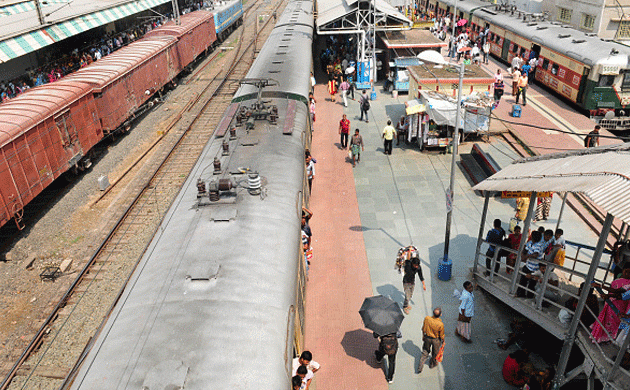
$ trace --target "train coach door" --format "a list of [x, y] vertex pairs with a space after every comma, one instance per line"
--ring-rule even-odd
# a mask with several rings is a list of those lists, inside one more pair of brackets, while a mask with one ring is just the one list
[[505, 38], [504, 37], [501, 54], [501, 58], [505, 61], [509, 61], [509, 49], [511, 45], [511, 41], [509, 39]]
[[81, 146], [79, 140], [78, 132], [71, 115], [70, 110], [68, 110], [54, 118], [56, 127], [62, 141], [63, 146], [67, 153], [67, 156], [71, 165], [76, 164], [77, 155], [81, 155]]
[[584, 96], [586, 88], [586, 86], [590, 72], [590, 68], [589, 68], [585, 66], [583, 70], [583, 74], [580, 81], [578, 92], [576, 100], [577, 103], [584, 104]]

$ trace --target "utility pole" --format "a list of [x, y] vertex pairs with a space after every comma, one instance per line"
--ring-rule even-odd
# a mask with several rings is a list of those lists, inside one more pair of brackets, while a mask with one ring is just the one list
[[173, 17], [177, 26], [181, 24], [180, 17], [179, 9], [177, 0], [172, 0], [173, 13]]

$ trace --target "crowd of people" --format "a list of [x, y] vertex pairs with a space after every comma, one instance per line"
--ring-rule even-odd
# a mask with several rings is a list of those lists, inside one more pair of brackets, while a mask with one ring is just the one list
[[[172, 19], [172, 14], [152, 18], [140, 24], [131, 27], [123, 31], [106, 33], [102, 36], [92, 41], [89, 45], [74, 49], [70, 53], [53, 51], [47, 60], [43, 61], [45, 65], [27, 71], [23, 74], [14, 78], [0, 81], [0, 103], [10, 100], [31, 88], [56, 81], [108, 55], [132, 42], [141, 38], [148, 32]], [[186, 5], [182, 10], [182, 15], [205, 7], [212, 7], [213, 2], [198, 1]]]

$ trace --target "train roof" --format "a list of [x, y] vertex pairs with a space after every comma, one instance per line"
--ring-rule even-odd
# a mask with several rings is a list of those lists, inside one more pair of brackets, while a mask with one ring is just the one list
[[182, 35], [186, 34], [201, 24], [209, 22], [214, 22], [213, 13], [208, 11], [200, 10], [180, 16], [180, 25], [178, 25], [172, 20], [163, 25], [152, 30], [145, 34], [144, 37], [149, 37], [161, 35], [168, 35], [177, 37], [181, 37]]
[[80, 69], [67, 77], [69, 79], [91, 84], [94, 88], [95, 92], [99, 92], [103, 88], [123, 76], [132, 71], [138, 66], [166, 48], [176, 43], [178, 38], [168, 36], [156, 36], [141, 39], [132, 43], [125, 47], [118, 50], [111, 54], [100, 59], [85, 67]]
[[[292, 95], [306, 103], [310, 89], [310, 75], [312, 63], [312, 46], [314, 21], [312, 11], [312, 1], [299, 0], [288, 4], [283, 15], [279, 18], [277, 27], [272, 31], [267, 41], [275, 43], [264, 45], [246, 77], [270, 79], [277, 81], [277, 85], [266, 87], [263, 93], [268, 96], [276, 92], [285, 93]], [[258, 93], [256, 87], [249, 85], [242, 85], [234, 96], [235, 100], [239, 100], [249, 95]]]
[[93, 88], [88, 84], [64, 78], [58, 81], [33, 88], [4, 103], [0, 104], [0, 144], [2, 145], [19, 136], [49, 117], [62, 112], [73, 103], [91, 92]]
[[[239, 139], [230, 143], [234, 150], [229, 156], [222, 158], [226, 172], [239, 172], [239, 167], [248, 167], [259, 172], [264, 182], [264, 197], [251, 195], [243, 188], [247, 182], [247, 175], [236, 175], [237, 195], [218, 204], [198, 206], [196, 178], [213, 179], [213, 158], [221, 155], [222, 139], [216, 139], [207, 146], [166, 216], [119, 302], [80, 370], [72, 389], [143, 389], [185, 388], [191, 390], [251, 388], [269, 390], [288, 388], [293, 347], [291, 325], [295, 317], [297, 276], [300, 251], [300, 196], [304, 175], [304, 148], [301, 142], [302, 130], [289, 136], [282, 134], [283, 121], [279, 121], [276, 127], [259, 122], [250, 134], [239, 128]], [[305, 105], [293, 105], [300, 114], [295, 116], [294, 129], [305, 129], [308, 114]], [[286, 117], [287, 105], [279, 104], [280, 119]]]
[[284, 12], [280, 15], [274, 28], [277, 29], [287, 25], [295, 25], [314, 26], [314, 16], [312, 10], [313, 4], [313, 0], [299, 0], [290, 2], [286, 6]]
[[242, 0], [219, 0], [214, 2], [214, 8], [211, 10], [216, 13], [221, 12], [229, 8], [235, 4], [236, 3], [242, 3]]
[[[123, 388], [151, 389], [182, 388], [193, 390], [247, 388], [275, 390], [289, 388], [293, 350], [293, 329], [297, 308], [298, 269], [303, 264], [300, 234], [302, 196], [304, 177], [304, 144], [309, 123], [308, 107], [278, 94], [263, 101], [278, 108], [278, 121], [274, 125], [265, 120], [255, 120], [253, 129], [238, 128], [236, 139], [221, 138], [217, 131], [205, 148], [167, 214], [113, 311], [81, 366], [71, 388], [104, 390]], [[212, 204], [207, 197], [197, 198], [197, 178], [206, 181], [230, 178], [236, 186], [232, 193]], [[250, 195], [247, 172], [259, 172], [263, 187], [261, 195]], [[252, 105], [256, 96], [249, 95], [230, 106], [224, 117], [231, 119], [239, 105]], [[213, 175], [213, 164], [215, 157], [222, 161], [222, 174]], [[270, 37], [262, 48], [261, 55], [279, 44]], [[253, 66], [259, 69], [268, 65], [266, 56], [259, 56]], [[229, 144], [229, 156], [222, 153], [224, 141]], [[292, 56], [293, 68], [297, 68], [300, 59]], [[299, 33], [292, 36], [304, 45]], [[308, 73], [297, 72], [309, 82]]]
[[[494, 7], [488, 7], [488, 3], [471, 0], [456, 1], [458, 8], [468, 13], [475, 8], [473, 15], [481, 18], [498, 27], [514, 32], [526, 39], [583, 63], [592, 67], [599, 63], [613, 63], [625, 68], [629, 68], [628, 57], [630, 53], [630, 47], [611, 41], [604, 40], [568, 26], [548, 21], [534, 21], [524, 22], [523, 19], [502, 11], [495, 11]], [[453, 6], [454, 0], [441, 0], [442, 2]], [[614, 49], [619, 54], [610, 54]]]

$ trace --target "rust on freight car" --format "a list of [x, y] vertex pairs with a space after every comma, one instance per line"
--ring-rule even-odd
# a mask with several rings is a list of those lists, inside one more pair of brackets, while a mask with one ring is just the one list
[[0, 182], [3, 183], [0, 193], [0, 226], [15, 216], [18, 229], [23, 227], [20, 222], [23, 206], [27, 204], [55, 179], [65, 172], [87, 162], [84, 158], [93, 146], [101, 140], [103, 135], [98, 120], [98, 116], [90, 86], [84, 83], [64, 79], [44, 87], [34, 88], [5, 103], [0, 106]]
[[177, 46], [177, 50], [179, 67], [183, 69], [190, 64], [201, 54], [217, 41], [213, 13], [205, 11], [199, 11], [184, 15], [180, 18], [181, 24], [177, 26], [173, 20], [163, 26], [153, 30], [145, 34], [145, 38], [161, 36], [171, 36], [177, 38], [179, 42]]

